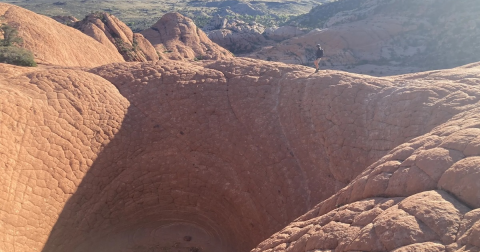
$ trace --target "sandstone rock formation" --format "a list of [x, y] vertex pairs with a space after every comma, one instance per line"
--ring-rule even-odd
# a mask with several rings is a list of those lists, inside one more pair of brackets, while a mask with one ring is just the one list
[[[381, 78], [330, 71], [313, 74], [311, 68], [238, 58], [225, 61], [186, 62], [168, 61], [141, 63], [116, 63], [95, 68], [88, 71], [64, 68], [32, 70], [0, 64], [0, 105], [0, 170], [1, 181], [0, 186], [0, 251], [140, 251], [176, 249], [180, 251], [247, 251], [260, 243], [254, 251], [421, 251], [474, 251], [478, 248], [480, 189], [478, 185], [478, 118], [480, 68], [478, 64], [451, 70]], [[263, 242], [269, 236], [283, 228], [280, 232]]]
[[239, 53], [251, 52], [260, 48], [260, 46], [264, 46], [268, 44], [267, 41], [263, 35], [265, 28], [263, 25], [255, 23], [250, 24], [240, 20], [226, 18], [217, 16], [213, 18], [208, 26], [203, 28], [207, 33], [208, 37], [214, 42], [223, 47], [236, 54]]
[[293, 26], [282, 26], [280, 27], [270, 27], [266, 29], [265, 30], [265, 37], [269, 39], [277, 41], [281, 41], [295, 37], [302, 36], [305, 32], [301, 29], [297, 27]]
[[0, 16], [4, 16], [0, 22], [9, 24], [17, 28], [19, 32], [19, 36], [23, 38], [25, 48], [33, 52], [35, 56], [35, 60], [39, 63], [68, 66], [77, 66], [92, 67], [114, 62], [124, 62], [122, 56], [115, 50], [105, 46], [75, 29], [61, 24], [52, 19], [10, 4], [0, 3]]
[[114, 16], [104, 12], [97, 12], [99, 13], [94, 13], [87, 16], [81, 21], [74, 24], [74, 26], [86, 34], [90, 36], [99, 42], [112, 49], [116, 49], [123, 57], [127, 61], [138, 61], [142, 62], [159, 60], [160, 53], [157, 52], [150, 42], [139, 33], [133, 33], [131, 29], [124, 23]]
[[[0, 232], [0, 251], [126, 251], [213, 251], [338, 251], [479, 251], [480, 221], [480, 115], [480, 64], [476, 63], [454, 69], [380, 78], [329, 70], [313, 74], [312, 68], [244, 58], [190, 62], [166, 60], [151, 62], [122, 62], [93, 67], [78, 67], [82, 61], [53, 55], [46, 56], [74, 66], [45, 66], [29, 68], [0, 64]], [[53, 26], [85, 39], [85, 49], [102, 44], [66, 26]], [[21, 16], [22, 10], [9, 5], [5, 17]], [[27, 35], [35, 26], [19, 25]]]
[[304, 31], [296, 27], [291, 26], [273, 27], [266, 28], [261, 24], [254, 22], [248, 23], [244, 21], [236, 19], [229, 19], [221, 16], [217, 16], [211, 19], [210, 23], [202, 29], [206, 32], [209, 38], [214, 42], [236, 54], [241, 54], [250, 53], [266, 46], [273, 46], [278, 42], [298, 36], [303, 35]]
[[203, 31], [196, 27], [192, 20], [177, 13], [167, 13], [155, 24], [150, 28], [141, 32], [142, 35], [151, 42], [157, 51], [163, 54], [166, 58], [176, 60], [212, 59], [226, 59], [234, 57], [230, 52], [212, 42]]
[[260, 51], [253, 53], [248, 57], [298, 64], [313, 65], [315, 44], [321, 43], [325, 49], [326, 57], [324, 63], [329, 69], [333, 68], [357, 72], [370, 73], [360, 66], [368, 64], [381, 66], [388, 72], [387, 68], [396, 69], [397, 74], [423, 70], [450, 68], [479, 61], [480, 49], [477, 45], [476, 41], [480, 40], [480, 26], [476, 20], [480, 13], [477, 7], [478, 3], [473, 0], [463, 1], [459, 4], [438, 0], [425, 1], [403, 0], [382, 1], [376, 0], [341, 0], [319, 6], [313, 9], [310, 13], [297, 18], [295, 25], [312, 28], [311, 32], [303, 36], [284, 41], [277, 46], [264, 48]]
[[397, 251], [480, 251], [480, 187], [478, 183], [480, 176], [479, 163], [480, 161], [478, 139], [479, 112], [478, 107], [454, 117], [446, 123], [435, 128], [429, 133], [399, 146], [394, 149], [359, 175], [353, 182], [273, 236], [260, 244], [254, 251]]
[[[408, 31], [411, 27], [401, 25], [407, 20], [393, 16], [389, 17], [381, 16], [375, 16], [368, 19], [324, 29], [315, 29], [304, 35], [284, 41], [272, 47], [264, 48], [257, 52], [252, 53], [249, 57], [261, 59], [268, 59], [281, 62], [299, 64], [311, 64], [315, 58], [315, 45], [319, 43], [325, 48], [325, 61], [328, 66], [346, 65], [345, 66], [358, 64], [362, 61], [376, 62], [382, 60], [386, 61], [393, 60], [386, 45], [391, 39]], [[409, 51], [410, 55], [417, 52], [416, 48]]]

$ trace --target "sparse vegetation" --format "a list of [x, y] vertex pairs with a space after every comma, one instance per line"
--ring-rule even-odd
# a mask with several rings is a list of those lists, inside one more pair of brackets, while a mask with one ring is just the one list
[[353, 10], [358, 8], [368, 0], [343, 0], [341, 1], [332, 1], [315, 7], [311, 9], [309, 13], [290, 18], [290, 20], [286, 21], [299, 27], [312, 29], [317, 28], [322, 28], [327, 20], [329, 19], [339, 12]]
[[156, 50], [155, 50], [157, 55], [161, 61], [162, 57], [163, 56], [159, 53], [161, 52], [159, 52]]
[[23, 43], [23, 39], [18, 36], [18, 30], [14, 27], [7, 24], [2, 24], [0, 27], [0, 31], [3, 35], [3, 39], [0, 40], [0, 62], [3, 63], [12, 64], [22, 66], [37, 66], [36, 62], [34, 61], [34, 57], [32, 53], [26, 49], [20, 47]]
[[22, 66], [30, 66], [32, 67], [37, 66], [36, 62], [34, 61], [34, 57], [32, 53], [26, 49], [13, 46], [1, 46], [0, 49], [0, 62], [10, 64]]
[[[165, 13], [176, 11], [188, 17], [192, 18], [199, 27], [202, 27], [208, 23], [211, 17], [219, 13], [225, 15], [225, 8], [230, 7], [229, 12], [233, 11], [232, 15], [239, 16], [237, 19], [245, 20], [253, 20], [262, 24], [280, 24], [288, 19], [292, 15], [297, 15], [306, 13], [320, 2], [325, 2], [331, 0], [305, 0], [299, 1], [281, 0], [269, 1], [239, 1], [235, 0], [229, 1], [176, 1], [172, 0], [150, 1], [137, 1], [121, 0], [111, 1], [43, 0], [16, 0], [15, 4], [43, 15], [52, 16], [61, 16], [70, 15], [80, 19], [94, 11], [102, 10], [114, 15], [127, 24], [134, 31], [141, 31], [151, 26], [162, 17]], [[264, 13], [265, 15], [252, 15], [241, 8], [236, 9], [235, 4], [244, 4], [245, 2], [250, 3], [255, 9]], [[10, 0], [0, 0], [3, 2]]]
[[0, 45], [3, 46], [7, 47], [17, 45], [17, 46], [22, 44], [23, 43], [23, 39], [18, 36], [18, 30], [14, 27], [7, 24], [2, 24], [0, 27], [0, 31], [3, 35], [3, 39], [0, 40]]

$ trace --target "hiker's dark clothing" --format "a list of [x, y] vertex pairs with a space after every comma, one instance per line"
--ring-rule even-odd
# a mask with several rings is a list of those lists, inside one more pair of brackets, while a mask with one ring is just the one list
[[323, 57], [323, 52], [324, 52], [322, 48], [318, 48], [316, 52], [316, 56], [317, 58], [318, 59]]

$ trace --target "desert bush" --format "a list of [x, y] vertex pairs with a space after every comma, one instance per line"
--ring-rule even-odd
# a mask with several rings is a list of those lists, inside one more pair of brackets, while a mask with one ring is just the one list
[[11, 26], [7, 24], [2, 24], [0, 27], [0, 31], [3, 35], [3, 39], [0, 39], [0, 63], [5, 63], [23, 66], [36, 66], [37, 64], [35, 63], [33, 54], [29, 51], [23, 48], [17, 47], [23, 44], [23, 39], [18, 36], [18, 32], [16, 28]]
[[0, 31], [3, 35], [4, 38], [0, 40], [0, 45], [3, 46], [7, 46], [20, 45], [23, 43], [23, 39], [19, 37], [18, 36], [18, 30], [15, 28], [7, 24], [3, 24], [1, 25], [0, 26]]
[[5, 63], [23, 66], [37, 66], [36, 62], [34, 61], [34, 57], [32, 53], [26, 49], [13, 46], [0, 46], [0, 61], [1, 63]]
[[203, 55], [198, 55], [200, 56], [196, 56], [194, 59], [194, 61], [199, 61], [203, 60]]

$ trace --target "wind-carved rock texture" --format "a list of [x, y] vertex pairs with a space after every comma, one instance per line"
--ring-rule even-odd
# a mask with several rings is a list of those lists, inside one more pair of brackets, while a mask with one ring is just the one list
[[[436, 127], [428, 133], [398, 146], [378, 161], [371, 165], [350, 183], [333, 196], [319, 204], [285, 228], [257, 246], [252, 252], [265, 251], [436, 251], [480, 251], [480, 186], [478, 182], [480, 178], [480, 128], [480, 119], [478, 105], [473, 107], [466, 105], [478, 101], [469, 91], [456, 94], [452, 93], [441, 99], [445, 103], [456, 104], [456, 108], [469, 107], [466, 111], [456, 115], [450, 120]], [[458, 68], [459, 72], [435, 73], [413, 76], [422, 78], [428, 82], [440, 83], [453, 80], [460, 80], [469, 89], [478, 85], [478, 74], [471, 75], [471, 68]], [[478, 69], [478, 65], [470, 67]]]
[[10, 4], [0, 3], [0, 16], [3, 16], [1, 22], [10, 24], [18, 29], [19, 35], [24, 41], [24, 47], [33, 52], [36, 62], [40, 63], [67, 66], [72, 66], [93, 67], [115, 62], [125, 62], [116, 49], [107, 47], [99, 43], [90, 37], [75, 29], [61, 24], [52, 19]]
[[204, 32], [197, 27], [192, 20], [177, 13], [167, 13], [156, 23], [150, 28], [141, 32], [144, 37], [149, 40], [158, 52], [162, 53], [166, 58], [174, 60], [215, 59], [228, 59], [234, 57], [231, 53], [225, 49], [211, 41]]
[[124, 23], [114, 16], [103, 12], [98, 13], [94, 13], [87, 16], [81, 21], [75, 23], [74, 26], [86, 34], [90, 36], [99, 42], [112, 49], [118, 50], [125, 60], [126, 61], [138, 61], [142, 62], [159, 60], [160, 53], [158, 53], [149, 41], [143, 37], [143, 35], [139, 33], [133, 33], [131, 29]]
[[183, 62], [163, 61], [143, 63], [116, 63], [85, 71], [70, 69], [28, 69], [0, 64], [0, 118], [0, 177], [5, 183], [0, 184], [0, 251], [144, 251], [176, 249], [180, 251], [247, 251], [260, 244], [254, 251], [477, 251], [480, 228], [479, 160], [478, 115], [480, 67], [475, 65], [449, 70], [383, 78], [377, 78], [334, 71], [322, 71], [317, 74], [305, 67], [237, 58], [226, 61]]

